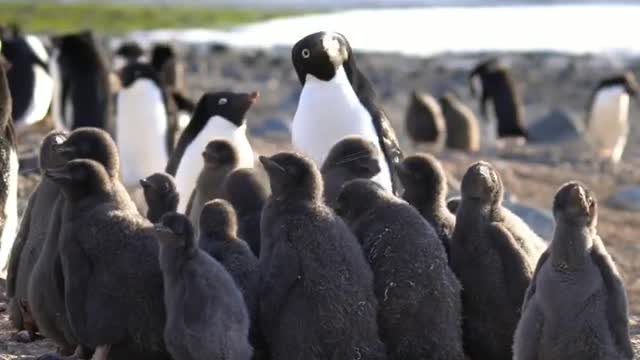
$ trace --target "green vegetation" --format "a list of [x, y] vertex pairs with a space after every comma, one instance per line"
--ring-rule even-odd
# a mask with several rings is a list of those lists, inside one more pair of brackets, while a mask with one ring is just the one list
[[26, 31], [52, 33], [76, 31], [89, 28], [101, 33], [123, 33], [128, 31], [161, 28], [177, 28], [204, 27], [227, 28], [239, 24], [264, 20], [272, 18], [292, 15], [295, 13], [280, 11], [266, 11], [243, 9], [226, 9], [193, 7], [124, 5], [92, 4], [85, 3], [79, 4], [62, 4], [34, 2], [8, 3], [1, 2], [0, 7], [0, 24], [16, 23], [21, 25]]

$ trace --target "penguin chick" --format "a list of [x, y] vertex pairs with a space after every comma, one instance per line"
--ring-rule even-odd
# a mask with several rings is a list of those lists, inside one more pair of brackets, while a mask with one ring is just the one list
[[346, 182], [359, 178], [371, 179], [380, 172], [379, 159], [379, 152], [374, 144], [358, 136], [351, 136], [341, 140], [332, 147], [321, 169], [324, 185], [324, 195], [326, 204], [330, 207], [334, 208], [339, 193], [342, 187]]

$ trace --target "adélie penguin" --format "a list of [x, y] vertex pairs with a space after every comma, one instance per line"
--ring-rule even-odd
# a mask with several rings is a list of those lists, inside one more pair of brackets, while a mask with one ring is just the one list
[[197, 105], [193, 116], [189, 124], [184, 130], [168, 163], [165, 171], [169, 174], [174, 176], [180, 198], [178, 211], [184, 213], [189, 199], [204, 164], [202, 153], [208, 143], [216, 139], [223, 139], [232, 143], [238, 152], [238, 168], [252, 168], [254, 164], [254, 153], [246, 135], [246, 114], [259, 97], [258, 92], [248, 93], [218, 92], [204, 94]]
[[522, 314], [514, 337], [514, 360], [534, 359], [557, 360], [608, 360], [618, 359], [631, 360], [634, 356], [629, 331], [628, 306], [626, 294], [622, 280], [597, 231], [597, 202], [591, 191], [580, 183], [571, 182], [562, 186], [555, 196], [553, 209], [557, 224], [552, 242], [547, 251], [541, 256], [524, 299]]
[[6, 279], [10, 255], [18, 226], [18, 210], [17, 206], [18, 188], [18, 169], [19, 165], [18, 161], [16, 141], [14, 131], [13, 123], [11, 119], [12, 102], [6, 74], [6, 70], [9, 66], [7, 62], [0, 56], [0, 279]]
[[590, 108], [587, 120], [587, 137], [591, 144], [596, 148], [598, 155], [601, 159], [608, 160], [615, 164], [619, 162], [623, 154], [627, 141], [629, 129], [629, 114], [630, 96], [640, 97], [640, 86], [631, 71], [627, 73], [602, 80], [595, 89], [589, 104]]
[[49, 73], [48, 66], [48, 54], [42, 42], [35, 36], [22, 34], [18, 28], [11, 31], [5, 31], [0, 35], [1, 41], [2, 54], [13, 66], [6, 72], [12, 97], [12, 119], [17, 129], [39, 122], [48, 114], [53, 95], [53, 80]]
[[136, 186], [141, 178], [163, 170], [169, 159], [169, 155], [173, 149], [176, 127], [175, 118], [169, 115], [167, 109], [167, 97], [157, 74], [151, 65], [143, 63], [134, 62], [127, 65], [120, 72], [122, 87], [117, 96], [116, 137], [120, 155], [122, 181], [126, 187]]
[[358, 135], [376, 144], [383, 155], [379, 161], [381, 172], [372, 179], [388, 190], [396, 190], [393, 165], [401, 160], [402, 154], [394, 130], [382, 109], [377, 105], [373, 89], [369, 81], [358, 69], [351, 47], [346, 38], [339, 33], [325, 32], [318, 32], [307, 36], [297, 42], [292, 48], [292, 61], [300, 82], [303, 86], [298, 105], [292, 124], [292, 142], [295, 149], [307, 155], [318, 165], [323, 163], [332, 146], [344, 137]]

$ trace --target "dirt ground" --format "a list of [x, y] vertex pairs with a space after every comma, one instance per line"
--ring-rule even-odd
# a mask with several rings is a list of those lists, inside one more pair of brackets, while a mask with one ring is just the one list
[[[593, 189], [600, 200], [599, 231], [609, 251], [616, 262], [624, 279], [629, 298], [632, 332], [637, 353], [636, 358], [640, 358], [640, 219], [637, 213], [617, 210], [607, 207], [605, 200], [621, 186], [640, 183], [640, 123], [634, 121], [624, 162], [615, 169], [603, 168], [588, 161], [580, 160], [582, 154], [579, 149], [567, 147], [533, 146], [507, 146], [496, 153], [472, 155], [449, 151], [436, 153], [452, 176], [458, 180], [472, 162], [482, 159], [492, 162], [500, 172], [507, 190], [516, 196], [521, 203], [542, 209], [549, 209], [556, 190], [567, 180], [580, 180]], [[208, 58], [208, 62], [189, 65], [188, 84], [190, 94], [195, 98], [206, 89], [233, 89], [237, 91], [250, 91], [256, 89], [263, 91], [261, 102], [251, 113], [250, 132], [262, 126], [262, 121], [274, 120], [286, 122], [292, 117], [297, 101], [299, 85], [286, 57], [261, 54], [249, 55], [231, 52]], [[402, 121], [409, 93], [413, 88], [437, 91], [453, 86], [465, 101], [471, 102], [466, 90], [466, 70], [483, 54], [469, 57], [444, 55], [431, 59], [416, 59], [393, 56], [371, 56], [366, 58], [363, 67], [370, 76], [394, 125], [407, 155], [424, 149], [415, 149], [407, 142]], [[512, 56], [512, 63], [517, 72], [519, 83], [527, 84], [526, 98], [527, 108], [531, 114], [560, 106], [571, 114], [581, 115], [591, 87], [599, 76], [628, 65], [611, 60], [589, 57], [578, 58], [553, 54]], [[0, 360], [27, 359], [55, 350], [51, 343], [44, 339], [28, 344], [17, 343], [13, 338], [14, 331], [9, 324], [6, 313], [0, 313]], [[251, 138], [256, 153], [267, 154], [288, 149], [289, 145], [282, 137], [278, 139], [268, 136], [263, 139]], [[20, 152], [24, 158], [35, 152], [43, 131], [39, 129], [22, 135]], [[30, 175], [20, 177], [20, 206], [24, 207], [31, 190], [37, 182], [37, 176]], [[632, 108], [632, 116], [638, 118], [638, 108]]]

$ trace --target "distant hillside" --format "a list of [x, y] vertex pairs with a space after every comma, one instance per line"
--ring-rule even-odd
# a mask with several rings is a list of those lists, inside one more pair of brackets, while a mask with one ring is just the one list
[[[133, 3], [148, 4], [184, 4], [204, 6], [246, 7], [261, 8], [284, 8], [307, 9], [342, 9], [350, 7], [392, 7], [415, 6], [484, 6], [499, 5], [538, 4], [542, 5], [553, 4], [578, 4], [582, 3], [621, 4], [639, 4], [640, 0], [523, 0], [106, 0], [102, 3], [114, 3], [129, 4]], [[82, 0], [51, 0], [51, 2], [87, 2]], [[46, 0], [40, 0], [37, 2], [49, 2]]]

